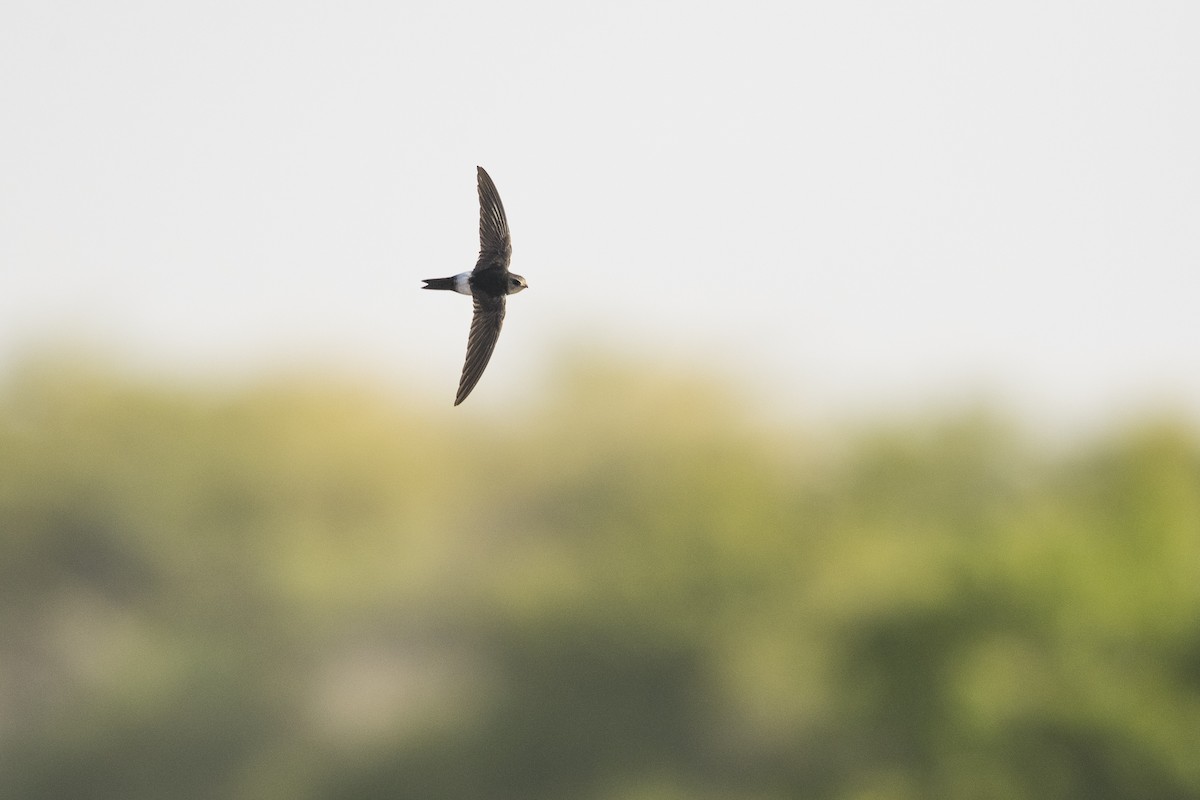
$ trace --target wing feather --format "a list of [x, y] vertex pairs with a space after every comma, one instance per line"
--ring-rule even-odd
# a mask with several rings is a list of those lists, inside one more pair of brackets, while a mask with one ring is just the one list
[[461, 404], [471, 392], [481, 377], [493, 353], [502, 325], [505, 313], [505, 296], [493, 297], [477, 293], [473, 295], [474, 311], [469, 336], [466, 356], [454, 406]]
[[481, 167], [477, 167], [477, 177], [480, 208], [480, 251], [476, 269], [500, 268], [507, 269], [511, 259], [511, 240], [504, 208], [497, 190], [488, 173]]

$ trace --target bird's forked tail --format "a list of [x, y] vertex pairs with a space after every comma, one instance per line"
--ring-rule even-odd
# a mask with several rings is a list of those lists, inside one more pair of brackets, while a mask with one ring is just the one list
[[445, 278], [423, 279], [425, 284], [422, 288], [434, 290], [455, 290], [455, 278], [449, 277]]

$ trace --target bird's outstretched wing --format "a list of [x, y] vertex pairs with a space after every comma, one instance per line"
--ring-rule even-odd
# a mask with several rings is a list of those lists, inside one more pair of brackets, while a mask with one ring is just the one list
[[463, 402], [477, 384], [493, 353], [502, 325], [505, 313], [505, 296], [492, 297], [481, 293], [475, 293], [473, 297], [474, 303], [474, 313], [470, 330], [466, 356], [454, 406]]
[[511, 241], [505, 212], [498, 192], [491, 178], [482, 167], [477, 167], [478, 192], [480, 205], [480, 252], [475, 270], [496, 268], [507, 269], [511, 256]]

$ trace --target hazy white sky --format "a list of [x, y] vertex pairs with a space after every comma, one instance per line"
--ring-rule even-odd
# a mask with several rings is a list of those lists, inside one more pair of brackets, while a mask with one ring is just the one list
[[179, 370], [252, 371], [282, 360], [345, 361], [453, 398], [471, 313], [467, 298], [419, 291], [420, 279], [469, 269], [478, 250], [474, 166], [485, 165], [499, 186], [514, 234], [514, 267], [532, 287], [510, 301], [505, 333], [471, 404], [498, 406], [535, 390], [567, 343], [598, 341], [652, 358], [714, 359], [762, 391], [809, 410], [916, 402], [989, 388], [1022, 407], [1070, 419], [1167, 397], [1200, 411], [1200, 2], [493, 3], [8, 2], [0, 9], [0, 367], [44, 339], [98, 340], [139, 359]]

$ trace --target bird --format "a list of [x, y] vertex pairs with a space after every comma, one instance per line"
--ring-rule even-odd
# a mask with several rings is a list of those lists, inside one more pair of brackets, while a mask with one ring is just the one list
[[474, 270], [445, 278], [424, 279], [423, 289], [453, 291], [472, 296], [474, 311], [468, 338], [466, 355], [454, 405], [460, 405], [472, 391], [482, 375], [492, 355], [504, 320], [507, 295], [515, 294], [529, 287], [525, 278], [509, 271], [512, 250], [510, 234], [504, 208], [494, 183], [483, 167], [477, 165], [477, 182], [480, 210], [479, 234], [480, 238], [480, 251]]

